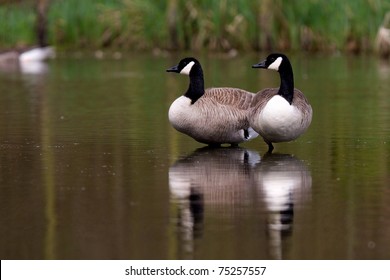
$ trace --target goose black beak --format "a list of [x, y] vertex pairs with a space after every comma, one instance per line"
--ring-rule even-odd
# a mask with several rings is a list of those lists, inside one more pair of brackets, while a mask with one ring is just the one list
[[266, 60], [265, 60], [261, 62], [260, 62], [257, 64], [252, 65], [252, 68], [267, 68], [266, 65]]
[[178, 68], [178, 65], [177, 65], [175, 66], [174, 66], [166, 70], [166, 72], [174, 72], [179, 73], [180, 72]]

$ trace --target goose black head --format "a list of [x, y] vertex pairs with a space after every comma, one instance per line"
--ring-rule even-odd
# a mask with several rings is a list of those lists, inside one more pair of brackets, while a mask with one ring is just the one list
[[189, 75], [189, 76], [196, 73], [196, 72], [200, 70], [201, 71], [200, 63], [195, 58], [191, 57], [188, 57], [181, 60], [178, 65], [172, 67], [166, 70], [168, 72], [173, 72], [185, 75]]
[[252, 68], [262, 68], [267, 69], [274, 70], [279, 72], [285, 68], [291, 68], [291, 65], [286, 55], [278, 53], [272, 53], [263, 61], [259, 63], [252, 66]]
[[202, 68], [198, 60], [192, 57], [188, 57], [181, 60], [178, 65], [172, 67], [166, 70], [168, 72], [173, 72], [189, 76], [190, 83], [188, 89], [184, 95], [185, 96], [191, 99], [191, 104], [193, 104], [205, 93], [204, 86], [204, 81]]
[[274, 70], [278, 72], [280, 77], [281, 82], [280, 87], [278, 91], [278, 94], [285, 98], [291, 105], [293, 100], [294, 92], [294, 80], [292, 67], [290, 62], [286, 55], [278, 53], [272, 53], [263, 61], [259, 63], [252, 66], [252, 68], [260, 68]]

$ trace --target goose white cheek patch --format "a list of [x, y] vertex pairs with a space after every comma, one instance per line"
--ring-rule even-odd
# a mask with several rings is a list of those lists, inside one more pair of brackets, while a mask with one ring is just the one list
[[192, 61], [188, 63], [180, 72], [180, 74], [186, 75], [190, 75], [189, 74], [192, 68], [195, 63], [196, 62]]
[[268, 70], [269, 69], [277, 71], [279, 70], [279, 66], [280, 66], [282, 61], [282, 57], [278, 57], [273, 63], [268, 66]]

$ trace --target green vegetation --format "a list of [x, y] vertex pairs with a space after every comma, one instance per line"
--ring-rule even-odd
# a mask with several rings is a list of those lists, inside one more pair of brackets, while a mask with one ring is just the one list
[[[140, 0], [39, 0], [49, 5], [48, 14], [48, 31], [49, 41], [61, 49], [75, 49], [86, 48], [95, 49], [106, 48], [128, 50], [150, 50], [154, 49], [175, 50], [195, 50], [228, 51], [233, 49], [246, 50], [261, 50], [266, 49], [323, 51], [344, 50], [355, 52], [373, 50], [375, 46], [375, 37], [386, 13], [390, 8], [390, 0], [347, 0], [343, 1], [333, 0], [303, 0], [299, 1], [281, 0], [238, 0], [234, 1], [222, 0], [197, 0], [193, 1], [175, 0], [162, 1]], [[0, 48], [30, 45], [36, 43], [34, 26], [36, 17], [33, 0], [4, 1], [0, 1]]]

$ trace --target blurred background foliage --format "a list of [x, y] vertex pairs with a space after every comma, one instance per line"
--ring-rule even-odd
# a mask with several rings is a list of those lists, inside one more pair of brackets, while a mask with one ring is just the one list
[[366, 52], [374, 50], [377, 33], [390, 7], [390, 0], [347, 0], [343, 1], [333, 0], [302, 0], [298, 1], [282, 0], [196, 0], [192, 1], [176, 0], [159, 1], [143, 0], [0, 0], [0, 49], [33, 45], [36, 41], [34, 25], [36, 21], [36, 6], [40, 4], [47, 6], [48, 37], [50, 43], [63, 50], [88, 48], [96, 50], [105, 48], [121, 50], [189, 50], [193, 51], [206, 50], [210, 51], [259, 50], [277, 49], [283, 50], [332, 51]]

